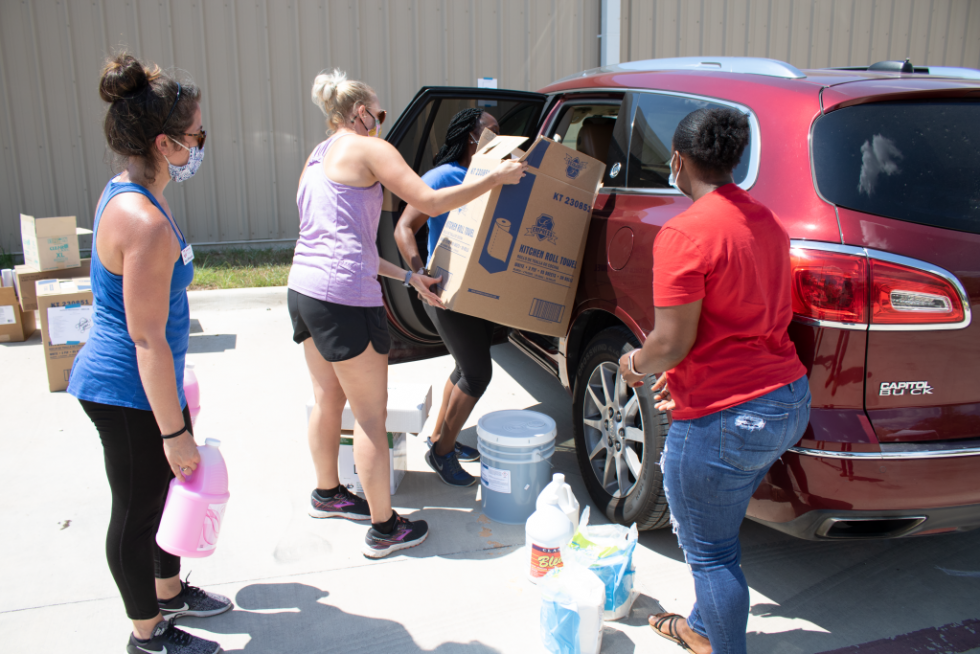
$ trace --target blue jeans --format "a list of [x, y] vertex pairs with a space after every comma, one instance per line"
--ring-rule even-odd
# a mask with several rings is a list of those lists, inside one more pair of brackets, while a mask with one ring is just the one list
[[811, 397], [806, 376], [754, 400], [693, 420], [676, 420], [670, 428], [661, 464], [672, 523], [695, 580], [696, 602], [687, 622], [691, 629], [709, 639], [715, 654], [744, 654], [746, 650], [746, 630], [749, 607], [748, 586], [740, 567], [739, 530], [751, 497], [774, 462], [800, 439], [808, 423]]

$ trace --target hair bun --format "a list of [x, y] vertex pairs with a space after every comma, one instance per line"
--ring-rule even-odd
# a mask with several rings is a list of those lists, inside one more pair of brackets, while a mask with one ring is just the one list
[[336, 97], [339, 87], [347, 80], [346, 73], [338, 69], [334, 69], [332, 73], [322, 72], [316, 76], [312, 88], [311, 97], [314, 104], [321, 109], [324, 114], [328, 116], [336, 102]]
[[138, 94], [148, 88], [155, 72], [158, 76], [159, 71], [147, 71], [135, 57], [127, 54], [120, 54], [108, 60], [103, 69], [99, 89], [101, 98], [107, 102], [112, 102]]

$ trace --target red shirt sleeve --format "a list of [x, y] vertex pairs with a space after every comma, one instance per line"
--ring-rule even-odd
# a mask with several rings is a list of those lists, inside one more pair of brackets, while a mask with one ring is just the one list
[[654, 307], [677, 306], [694, 302], [705, 297], [705, 282], [708, 266], [702, 253], [695, 243], [686, 235], [669, 227], [664, 227], [656, 237], [654, 247], [653, 287]]

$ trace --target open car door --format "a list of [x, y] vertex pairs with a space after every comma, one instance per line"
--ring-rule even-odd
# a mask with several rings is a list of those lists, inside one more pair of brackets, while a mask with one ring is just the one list
[[[422, 175], [433, 167], [433, 160], [445, 139], [449, 123], [455, 114], [466, 108], [479, 107], [493, 115], [500, 125], [501, 134], [535, 137], [549, 96], [521, 91], [456, 87], [423, 87], [403, 112], [386, 137], [418, 175]], [[392, 348], [388, 361], [395, 363], [443, 355], [446, 351], [414, 290], [406, 287], [399, 281], [380, 277], [392, 338]], [[402, 259], [394, 239], [394, 228], [407, 203], [386, 189], [378, 232], [378, 249], [381, 257], [408, 269], [408, 264]], [[420, 254], [424, 261], [428, 258], [428, 229], [424, 225], [416, 237]]]

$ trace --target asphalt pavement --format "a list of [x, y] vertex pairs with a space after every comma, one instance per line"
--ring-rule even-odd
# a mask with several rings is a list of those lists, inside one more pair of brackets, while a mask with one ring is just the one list
[[[183, 573], [192, 572], [191, 583], [231, 596], [236, 610], [214, 618], [180, 620], [181, 627], [219, 641], [228, 653], [541, 653], [538, 590], [525, 578], [524, 529], [491, 522], [480, 512], [479, 485], [461, 490], [443, 485], [423, 461], [425, 435], [408, 438], [409, 471], [392, 501], [401, 514], [427, 519], [432, 533], [422, 546], [373, 562], [359, 552], [366, 526], [341, 520], [314, 520], [305, 513], [314, 478], [306, 442], [305, 404], [312, 391], [299, 346], [292, 342], [284, 289], [191, 292], [193, 331], [190, 349], [203, 395], [197, 438], [218, 437], [229, 470], [231, 497], [217, 550], [211, 558], [183, 560]], [[48, 652], [123, 652], [130, 627], [104, 559], [104, 537], [111, 503], [97, 433], [73, 397], [48, 391], [39, 333], [24, 344], [0, 344], [0, 411], [4, 448], [0, 493], [0, 650], [5, 654]], [[791, 654], [899, 654], [980, 652], [980, 531], [891, 541], [834, 543], [800, 541], [747, 521], [742, 528], [743, 567], [751, 588], [749, 652]], [[693, 583], [671, 530], [642, 533], [636, 555], [638, 599], [629, 618], [604, 625], [603, 654], [680, 653], [681, 649], [651, 632], [645, 617], [662, 609], [686, 614], [694, 600]], [[558, 382], [508, 343], [493, 347], [494, 379], [463, 432], [461, 441], [476, 445], [475, 421], [490, 410], [531, 408], [556, 419], [560, 444], [553, 460], [556, 471], [564, 472], [583, 506], [589, 502], [571, 447], [571, 401]], [[452, 362], [443, 358], [391, 366], [389, 381], [433, 384], [434, 418]], [[480, 464], [463, 464], [477, 476]]]

